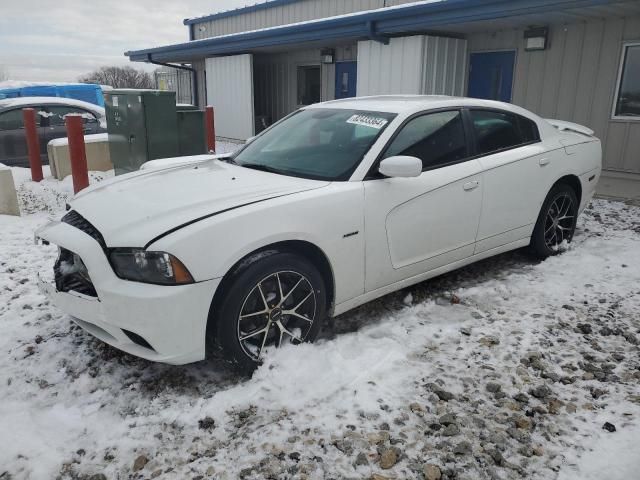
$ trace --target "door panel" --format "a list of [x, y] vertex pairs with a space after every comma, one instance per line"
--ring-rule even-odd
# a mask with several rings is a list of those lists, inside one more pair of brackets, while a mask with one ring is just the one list
[[470, 67], [468, 91], [468, 96], [474, 98], [497, 100], [505, 102], [511, 102], [514, 73], [515, 57], [515, 51], [504, 51], [500, 52], [490, 52], [472, 53], [470, 57]]
[[336, 64], [336, 73], [335, 96], [336, 99], [350, 98], [356, 96], [357, 80], [357, 62], [340, 62]]
[[476, 159], [425, 172], [418, 178], [394, 178], [365, 181], [366, 267], [366, 290], [370, 291], [468, 257], [473, 254], [482, 202], [481, 166]]
[[[542, 203], [547, 193], [546, 186], [552, 182], [553, 170], [552, 164], [555, 158], [556, 152], [547, 153], [541, 143], [521, 147], [487, 156], [480, 159], [483, 170], [484, 190], [483, 207], [478, 234], [478, 243], [475, 254], [530, 236]], [[541, 165], [541, 160], [550, 160], [550, 165]]]
[[529, 237], [536, 222], [540, 207], [556, 174], [559, 164], [558, 151], [549, 152], [540, 139], [538, 128], [533, 121], [522, 116], [496, 109], [486, 109], [472, 108], [466, 112], [474, 134], [474, 146], [483, 170], [484, 189], [483, 194], [483, 206], [476, 246], [476, 254], [481, 252]]

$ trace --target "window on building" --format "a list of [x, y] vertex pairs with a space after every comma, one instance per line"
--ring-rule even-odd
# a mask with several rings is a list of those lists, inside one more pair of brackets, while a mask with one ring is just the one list
[[299, 66], [297, 70], [297, 99], [298, 105], [309, 105], [320, 102], [321, 96], [321, 66]]
[[539, 136], [537, 127], [535, 123], [523, 117], [511, 113], [491, 110], [471, 110], [470, 113], [475, 132], [477, 153], [481, 155], [485, 155], [531, 143], [539, 140]]
[[458, 162], [467, 156], [467, 146], [461, 112], [456, 110], [427, 114], [416, 118], [408, 122], [402, 129], [385, 152], [384, 158], [399, 155], [413, 156], [423, 160], [423, 170], [432, 169]]
[[640, 120], [640, 44], [633, 44], [624, 46], [621, 70], [616, 98], [615, 113], [615, 117], [638, 117]]

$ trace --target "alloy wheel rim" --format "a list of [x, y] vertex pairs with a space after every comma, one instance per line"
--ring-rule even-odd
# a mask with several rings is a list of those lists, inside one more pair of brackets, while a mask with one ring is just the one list
[[304, 342], [310, 331], [315, 320], [316, 310], [316, 293], [312, 285], [304, 275], [293, 271], [279, 271], [265, 277], [256, 284], [245, 298], [239, 313], [237, 324], [237, 339], [245, 354], [255, 361], [260, 361], [268, 347], [280, 347], [289, 343], [297, 344]]
[[568, 193], [562, 193], [555, 197], [548, 210], [545, 220], [544, 240], [547, 247], [551, 249], [556, 249], [565, 241], [571, 241], [572, 237], [575, 218], [573, 211], [573, 201]]

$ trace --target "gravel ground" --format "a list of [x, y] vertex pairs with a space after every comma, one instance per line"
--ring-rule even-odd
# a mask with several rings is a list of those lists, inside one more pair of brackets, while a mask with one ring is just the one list
[[43, 213], [17, 218], [0, 216], [0, 401], [0, 479], [236, 479], [521, 479], [635, 479], [640, 463], [637, 446], [640, 441], [640, 207], [596, 200], [581, 218], [575, 242], [564, 253], [538, 264], [520, 251], [502, 255], [382, 298], [336, 319], [315, 345], [290, 346], [273, 353], [251, 379], [241, 378], [216, 359], [184, 367], [157, 365], [122, 353], [92, 338], [49, 304], [36, 290], [35, 273], [51, 267], [56, 250], [32, 245], [33, 230], [47, 219]]

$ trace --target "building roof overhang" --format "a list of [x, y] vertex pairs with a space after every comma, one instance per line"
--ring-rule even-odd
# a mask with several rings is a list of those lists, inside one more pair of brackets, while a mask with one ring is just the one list
[[604, 7], [616, 3], [627, 3], [620, 0], [427, 0], [408, 4], [273, 27], [140, 50], [124, 53], [133, 61], [152, 62], [174, 62], [187, 63], [207, 57], [245, 53], [277, 48], [289, 48], [320, 41], [329, 45], [338, 41], [371, 39], [383, 41], [385, 37], [433, 30], [443, 26], [452, 27], [475, 22], [497, 21], [509, 18], [517, 18], [597, 7]]

